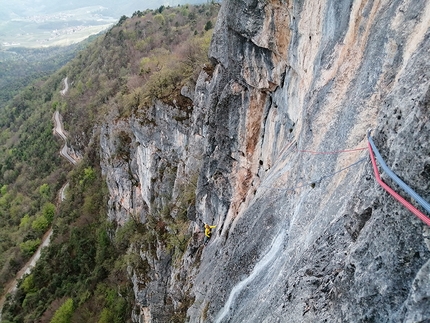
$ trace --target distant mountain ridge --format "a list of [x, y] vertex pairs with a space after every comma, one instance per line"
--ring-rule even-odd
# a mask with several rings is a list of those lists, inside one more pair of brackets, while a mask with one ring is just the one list
[[193, 0], [189, 1], [181, 0], [166, 1], [162, 2], [153, 0], [143, 2], [135, 0], [128, 0], [120, 4], [112, 0], [104, 1], [99, 0], [83, 1], [57, 1], [53, 0], [27, 1], [18, 1], [8, 2], [0, 7], [0, 15], [3, 19], [0, 28], [0, 48], [19, 47], [28, 47], [37, 48], [51, 46], [65, 46], [81, 41], [90, 36], [105, 30], [120, 19], [122, 15], [130, 16], [136, 11], [157, 8], [161, 6], [176, 6], [180, 4], [205, 2], [201, 0]]
[[23, 17], [35, 15], [50, 14], [67, 10], [71, 10], [93, 6], [100, 6], [104, 15], [109, 16], [115, 19], [119, 19], [120, 16], [125, 15], [130, 16], [133, 12], [138, 10], [155, 9], [163, 5], [166, 6], [175, 6], [188, 3], [189, 4], [194, 4], [205, 3], [205, 0], [161, 0], [163, 1], [154, 0], [143, 1], [133, 0], [123, 1], [119, 6], [117, 1], [109, 0], [84, 0], [68, 1], [46, 0], [33, 1], [21, 0], [3, 3], [0, 9], [0, 16], [11, 19], [18, 17]]

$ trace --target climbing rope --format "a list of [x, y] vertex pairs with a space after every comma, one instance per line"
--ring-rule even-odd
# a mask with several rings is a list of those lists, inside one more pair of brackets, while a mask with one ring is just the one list
[[285, 188], [277, 188], [278, 191], [295, 191], [296, 189], [314, 185], [321, 182], [323, 180], [327, 178], [332, 177], [337, 174], [363, 162], [368, 158], [366, 157], [360, 159], [352, 164], [349, 165], [334, 172], [326, 174], [322, 176], [317, 179], [302, 183], [293, 187]]
[[[369, 132], [367, 135], [368, 139], [368, 148], [370, 155], [372, 163], [375, 176], [378, 183], [390, 194], [425, 223], [430, 227], [430, 219], [421, 212], [397, 193], [390, 187], [385, 183], [384, 183], [380, 177], [375, 158], [374, 152], [381, 166], [394, 181], [398, 184], [406, 191], [418, 201], [427, 211], [428, 203], [423, 199], [414, 191], [395, 175], [388, 167], [383, 160], [372, 139]], [[413, 194], [410, 193], [413, 192]]]
[[[281, 191], [294, 191], [297, 189], [302, 188], [307, 186], [311, 186], [316, 184], [327, 178], [332, 177], [337, 174], [348, 169], [365, 161], [368, 157], [364, 157], [353, 163], [343, 168], [331, 173], [323, 175], [317, 179], [306, 182], [302, 182], [294, 187], [284, 188], [276, 188], [276, 190]], [[324, 155], [331, 154], [349, 153], [368, 149], [366, 146], [361, 148], [343, 150], [331, 151], [321, 151], [303, 150], [295, 149], [291, 152], [304, 153], [309, 153], [317, 155], [320, 154]], [[295, 141], [292, 141], [282, 150], [280, 156], [284, 152], [291, 148]], [[261, 188], [268, 187], [273, 187], [270, 185], [262, 185]]]
[[307, 150], [297, 150], [297, 152], [307, 153], [316, 154], [314, 155], [323, 154], [332, 154], [347, 153], [356, 151], [360, 151], [368, 149], [367, 147], [364, 147], [360, 148], [347, 150], [331, 151], [320, 151], [322, 152]]

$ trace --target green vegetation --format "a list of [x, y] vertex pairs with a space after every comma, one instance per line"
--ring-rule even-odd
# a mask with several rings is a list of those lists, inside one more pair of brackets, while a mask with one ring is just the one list
[[152, 122], [148, 109], [154, 100], [160, 100], [168, 104], [177, 106], [187, 113], [191, 112], [192, 105], [190, 100], [179, 93], [185, 84], [193, 85], [204, 65], [209, 71], [211, 64], [207, 56], [208, 49], [213, 30], [204, 30], [208, 20], [215, 22], [218, 5], [209, 4], [196, 6], [183, 6], [153, 11], [137, 12], [130, 18], [121, 18], [120, 22], [86, 49], [80, 52], [77, 56], [64, 70], [70, 81], [75, 83], [67, 95], [67, 104], [62, 110], [65, 123], [74, 126], [68, 130], [72, 138], [79, 138], [80, 142], [72, 142], [76, 147], [84, 148], [88, 142], [79, 134], [91, 132], [93, 126], [108, 114], [121, 118], [134, 114], [145, 123]]
[[41, 80], [22, 91], [4, 107], [0, 116], [0, 242], [0, 291], [2, 291], [5, 283], [12, 278], [39, 245], [42, 236], [52, 222], [56, 212], [55, 205], [56, 193], [65, 181], [65, 173], [60, 167], [67, 171], [68, 165], [63, 163], [59, 156], [60, 142], [54, 139], [52, 132], [53, 125], [51, 120], [53, 111], [50, 99], [56, 96], [52, 91], [61, 80], [61, 75], [55, 75], [48, 80]]
[[[32, 322], [39, 319], [43, 322], [96, 322], [110, 320], [109, 322], [127, 322], [130, 315], [130, 302], [119, 296], [120, 294], [132, 299], [132, 292], [126, 277], [126, 271], [112, 271], [115, 261], [120, 255], [108, 235], [111, 225], [106, 222], [106, 204], [107, 189], [102, 177], [98, 159], [85, 158], [76, 169], [72, 170], [69, 175], [70, 191], [70, 196], [62, 203], [58, 213], [58, 217], [54, 219], [54, 237], [51, 244], [42, 255], [32, 273], [23, 279], [14, 299], [5, 306], [3, 316], [6, 321], [13, 322]], [[49, 215], [52, 207], [48, 203], [43, 209], [43, 216]]]
[[[132, 266], [145, 283], [149, 278], [150, 263], [139, 256], [140, 252], [154, 256], [158, 245], [177, 264], [189, 241], [187, 210], [195, 201], [196, 176], [181, 188], [179, 197], [166, 196], [163, 203], [152, 208], [153, 212], [143, 224], [135, 217], [121, 228], [106, 221], [108, 192], [100, 170], [98, 126], [108, 118], [111, 123], [133, 115], [148, 126], [155, 126], [149, 113], [152, 103], [158, 100], [182, 110], [178, 122], [191, 112], [192, 102], [179, 93], [184, 85], [193, 85], [204, 65], [210, 71], [207, 51], [217, 10], [217, 5], [206, 4], [198, 6], [162, 7], [156, 10], [135, 13], [131, 18], [122, 18], [119, 23], [84, 49], [68, 64], [49, 78], [41, 79], [24, 89], [3, 107], [0, 119], [0, 290], [12, 278], [39, 245], [43, 234], [51, 225], [54, 231], [50, 246], [45, 249], [31, 274], [23, 278], [15, 295], [9, 298], [3, 310], [3, 322], [128, 322], [130, 318], [133, 293], [127, 271]], [[52, 115], [55, 110], [60, 110], [72, 145], [84, 155], [78, 165], [73, 166], [58, 156], [62, 141], [53, 137]], [[130, 158], [130, 138], [125, 131], [119, 134], [116, 155], [127, 163]], [[69, 182], [66, 200], [58, 204], [56, 194], [65, 182]], [[71, 87], [65, 96], [61, 96], [62, 80], [67, 76]], [[177, 313], [175, 320], [183, 321], [190, 298]]]
[[69, 323], [71, 319], [73, 312], [73, 299], [69, 298], [61, 306], [55, 313], [51, 321], [51, 323]]
[[4, 105], [18, 93], [23, 88], [35, 80], [35, 79], [48, 76], [63, 66], [74, 57], [77, 51], [85, 47], [88, 41], [65, 47], [55, 47], [38, 49], [16, 48], [0, 51], [0, 108]]

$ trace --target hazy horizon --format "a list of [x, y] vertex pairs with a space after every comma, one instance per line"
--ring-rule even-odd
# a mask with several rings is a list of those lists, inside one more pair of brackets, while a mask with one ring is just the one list
[[0, 8], [0, 49], [6, 49], [12, 47], [19, 47], [36, 48], [69, 45], [83, 40], [92, 35], [102, 32], [118, 21], [123, 14], [129, 17], [138, 10], [155, 9], [161, 6], [176, 6], [180, 4], [196, 4], [208, 2], [204, 0], [166, 0], [162, 1], [154, 0], [143, 1], [135, 0], [128, 0], [119, 5], [117, 1], [111, 0], [68, 0], [64, 1], [52, 0], [18, 0], [11, 2], [4, 2]]

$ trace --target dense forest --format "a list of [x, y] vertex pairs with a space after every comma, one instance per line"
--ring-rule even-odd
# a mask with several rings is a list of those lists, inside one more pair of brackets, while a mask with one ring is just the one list
[[36, 49], [24, 48], [14, 48], [0, 51], [0, 109], [22, 89], [36, 79], [49, 76], [60, 68], [73, 58], [77, 51], [83, 49], [95, 37], [93, 36], [83, 42], [65, 47], [45, 48]]
[[[212, 69], [207, 53], [218, 9], [218, 4], [208, 3], [194, 6], [188, 5], [171, 8], [162, 6], [156, 10], [137, 11], [129, 18], [123, 16], [116, 25], [83, 49], [65, 66], [50, 76], [42, 78], [23, 89], [6, 104], [0, 116], [0, 292], [38, 247], [42, 235], [52, 226], [54, 231], [51, 245], [45, 249], [33, 272], [22, 279], [15, 295], [9, 295], [2, 314], [2, 322], [128, 322], [131, 318], [133, 296], [126, 268], [135, 261], [125, 252], [132, 234], [139, 234], [140, 226], [132, 220], [126, 227], [118, 228], [106, 219], [107, 190], [100, 169], [97, 126], [108, 119], [118, 119], [134, 115], [144, 116], [154, 100], [181, 107], [187, 112], [191, 103], [179, 93], [184, 84], [193, 86], [201, 69]], [[72, 146], [84, 156], [74, 167], [58, 156], [62, 142], [54, 137], [52, 117], [55, 110], [61, 111]], [[70, 184], [64, 201], [59, 203], [57, 193], [66, 182]], [[66, 76], [71, 88], [64, 96], [60, 94]], [[174, 321], [181, 322], [184, 318], [180, 312]]]

